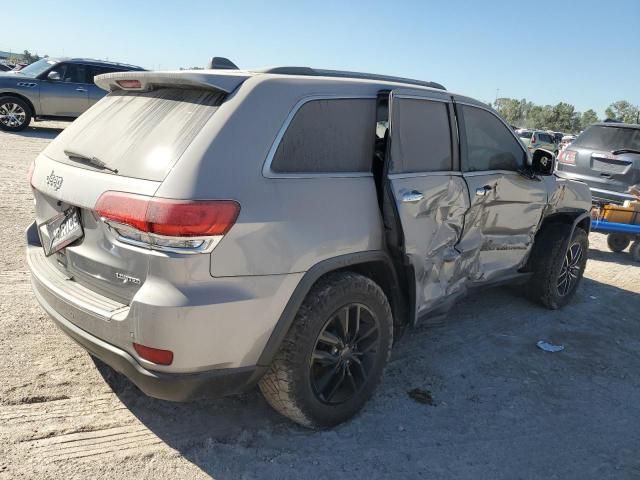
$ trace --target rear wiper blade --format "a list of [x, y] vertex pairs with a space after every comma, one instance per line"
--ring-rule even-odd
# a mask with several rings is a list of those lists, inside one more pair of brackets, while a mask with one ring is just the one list
[[640, 154], [640, 150], [639, 149], [631, 148], [620, 148], [622, 149], [613, 150], [611, 153], [615, 155], [616, 155], [624, 153], [633, 153]]
[[70, 160], [88, 164], [102, 170], [110, 171], [116, 175], [119, 171], [110, 167], [104, 162], [95, 157], [90, 157], [68, 150], [64, 150], [65, 154]]

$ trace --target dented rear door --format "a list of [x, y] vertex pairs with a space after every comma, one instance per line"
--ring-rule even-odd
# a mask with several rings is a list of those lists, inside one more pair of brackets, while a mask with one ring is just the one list
[[440, 302], [464, 288], [465, 277], [460, 254], [455, 247], [462, 235], [465, 211], [470, 207], [466, 185], [458, 168], [457, 136], [453, 127], [453, 108], [450, 97], [446, 92], [402, 90], [393, 90], [390, 96], [389, 125], [389, 145], [386, 166], [385, 204], [383, 210], [386, 227], [396, 221], [401, 227], [399, 243], [407, 264], [415, 275], [415, 307], [416, 317], [437, 306]]

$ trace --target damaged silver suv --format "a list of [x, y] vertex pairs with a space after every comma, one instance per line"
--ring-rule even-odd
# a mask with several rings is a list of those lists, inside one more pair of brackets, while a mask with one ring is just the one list
[[27, 254], [36, 298], [59, 327], [93, 355], [126, 376], [149, 396], [176, 401], [242, 392], [258, 384], [270, 405], [294, 421], [309, 427], [327, 427], [343, 422], [360, 410], [379, 384], [395, 337], [423, 318], [442, 314], [468, 291], [491, 284], [524, 282], [529, 296], [553, 310], [566, 304], [577, 290], [587, 259], [591, 196], [585, 184], [555, 177], [553, 155], [543, 151], [529, 152], [501, 117], [483, 103], [447, 91], [439, 84], [385, 76], [281, 66], [261, 71], [223, 70], [168, 72], [131, 72], [100, 75], [95, 82], [110, 93], [61, 133], [35, 160], [31, 174], [36, 220], [27, 230]]

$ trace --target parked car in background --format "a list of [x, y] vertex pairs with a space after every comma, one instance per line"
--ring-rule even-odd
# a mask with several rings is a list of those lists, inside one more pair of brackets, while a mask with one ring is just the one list
[[566, 135], [562, 137], [562, 138], [559, 145], [559, 150], [561, 151], [563, 150], [574, 141], [577, 137], [576, 135]]
[[37, 120], [53, 119], [70, 121], [77, 117], [104, 96], [105, 92], [96, 86], [93, 80], [96, 75], [133, 70], [142, 71], [141, 67], [113, 62], [75, 58], [45, 58], [31, 64], [20, 70], [0, 73], [0, 129], [7, 131], [19, 131], [27, 127], [32, 119]]
[[15, 66], [5, 63], [0, 63], [0, 72], [11, 71], [14, 67]]
[[331, 427], [358, 413], [379, 384], [395, 338], [425, 316], [442, 314], [469, 291], [499, 283], [526, 283], [529, 296], [552, 310], [567, 304], [575, 293], [587, 262], [591, 199], [587, 185], [555, 177], [553, 153], [539, 149], [530, 154], [505, 121], [483, 102], [449, 92], [437, 83], [368, 74], [295, 67], [278, 67], [259, 71], [224, 70], [116, 73], [98, 76], [96, 82], [110, 94], [57, 137], [35, 160], [30, 181], [35, 199], [34, 221], [27, 231], [27, 256], [36, 298], [60, 328], [92, 354], [127, 376], [149, 396], [172, 400], [240, 393], [258, 384], [268, 402], [282, 414], [307, 427]]
[[590, 126], [559, 154], [557, 168], [557, 175], [563, 178], [573, 179], [583, 181], [589, 185], [594, 200], [621, 204], [626, 200], [634, 200], [633, 196], [628, 193], [628, 189], [633, 185], [640, 183], [640, 125], [611, 122], [602, 122]]
[[516, 131], [517, 134], [530, 151], [534, 151], [536, 149], [544, 149], [552, 152], [557, 155], [559, 150], [554, 138], [553, 134], [540, 130], [520, 129]]

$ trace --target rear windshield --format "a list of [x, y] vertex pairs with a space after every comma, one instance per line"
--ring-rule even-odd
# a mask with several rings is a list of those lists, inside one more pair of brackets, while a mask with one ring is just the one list
[[163, 180], [194, 138], [217, 109], [224, 97], [223, 93], [206, 90], [164, 88], [148, 92], [130, 92], [118, 90], [105, 97], [69, 126], [45, 151], [46, 155], [61, 162], [89, 169], [93, 167], [70, 160], [64, 152], [71, 152], [90, 158], [94, 157], [111, 169], [118, 169], [118, 175], [158, 181]]
[[521, 138], [530, 138], [532, 134], [532, 132], [530, 131], [521, 131], [516, 134]]
[[640, 129], [609, 126], [590, 126], [571, 144], [575, 147], [584, 147], [607, 151], [612, 151], [623, 148], [640, 149]]

